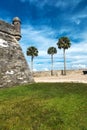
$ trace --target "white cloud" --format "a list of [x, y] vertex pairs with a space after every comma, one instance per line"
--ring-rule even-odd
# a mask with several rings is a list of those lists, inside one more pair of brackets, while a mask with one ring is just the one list
[[44, 68], [44, 71], [48, 71], [49, 69], [48, 68]]
[[84, 41], [79, 43], [80, 44], [77, 44], [73, 43], [71, 47], [72, 48], [69, 48], [66, 52], [67, 62], [69, 59], [70, 62], [69, 63], [71, 66], [71, 68], [77, 68], [75, 69], [86, 68], [87, 66], [87, 62], [86, 64], [87, 56], [87, 51], [86, 50], [87, 46], [87, 42], [85, 38], [84, 37]]
[[67, 33], [71, 32], [71, 28], [69, 27], [63, 27], [65, 28], [61, 28], [59, 31], [59, 34]]
[[[40, 8], [42, 8], [47, 2], [48, 4], [48, 0], [38, 1], [40, 0], [19, 0], [24, 3], [24, 2], [28, 2], [33, 3], [37, 6]], [[39, 5], [40, 6], [38, 6], [38, 5]]]
[[[58, 41], [55, 38], [51, 37], [51, 33], [53, 37], [54, 34], [55, 36], [55, 31], [50, 28], [45, 27], [40, 30], [38, 30], [29, 25], [27, 25], [22, 28], [22, 33], [23, 37], [21, 41], [21, 45], [26, 56], [26, 51], [27, 47], [31, 46], [32, 45], [38, 48], [39, 52], [39, 56], [34, 59], [34, 69], [39, 70], [44, 70], [46, 67], [49, 71], [50, 70], [51, 64], [50, 55], [47, 54], [47, 49], [51, 46], [57, 47], [56, 42]], [[87, 35], [86, 37], [87, 32], [86, 31], [80, 32], [80, 33], [76, 35], [76, 32], [75, 34], [69, 29], [63, 28], [65, 29], [59, 30], [60, 33], [65, 32], [72, 32], [69, 35], [69, 37], [78, 38], [76, 39], [82, 38], [83, 40], [76, 44], [74, 41], [71, 41], [72, 45], [71, 46], [67, 51], [66, 49], [66, 57], [67, 65], [67, 69], [78, 68], [83, 67], [84, 69], [87, 65], [86, 60], [87, 62], [87, 50], [86, 52], [87, 44]], [[59, 50], [58, 48], [58, 52], [55, 56], [54, 54], [54, 69], [63, 69], [63, 50]], [[25, 56], [27, 57], [26, 58], [30, 65], [30, 57]]]
[[47, 56], [47, 54], [46, 50], [40, 50], [39, 53], [40, 56]]
[[87, 66], [84, 64], [76, 64], [72, 65], [72, 68], [80, 69], [84, 69], [87, 68]]
[[[47, 51], [48, 47], [52, 46], [56, 46], [55, 42], [56, 44], [56, 40], [50, 37], [52, 35], [50, 34], [54, 32], [50, 31], [50, 29], [49, 28], [45, 29], [47, 28], [40, 30], [36, 30], [31, 26], [27, 26], [22, 29], [23, 39], [21, 41], [22, 46], [26, 49], [27, 46], [28, 47], [33, 45], [36, 46], [39, 50], [41, 55], [41, 53], [44, 53], [44, 51]], [[25, 45], [26, 43], [26, 46]]]
[[79, 20], [81, 19], [74, 19], [74, 22], [78, 25], [79, 25], [81, 21]]
[[87, 14], [86, 11], [87, 13], [87, 8], [84, 8], [81, 12], [77, 13], [72, 16], [72, 22], [73, 20], [76, 24], [80, 24], [83, 19], [87, 18]]
[[[19, 0], [22, 2], [28, 2], [33, 3], [37, 6], [40, 8], [42, 8], [46, 5], [57, 7], [62, 9], [69, 8], [67, 7], [71, 8], [75, 7], [80, 1], [81, 0], [75, 0], [69, 1], [71, 0], [64, 0], [66, 1], [62, 0], [57, 0], [59, 1], [55, 0], [42, 0], [44, 1], [36, 0]], [[39, 5], [40, 6], [38, 6], [38, 5]]]

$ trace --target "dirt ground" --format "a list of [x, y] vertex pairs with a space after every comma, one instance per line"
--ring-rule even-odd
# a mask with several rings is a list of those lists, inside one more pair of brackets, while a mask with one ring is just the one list
[[34, 79], [36, 83], [39, 82], [70, 82], [83, 83], [87, 83], [87, 74], [84, 75], [83, 72], [83, 70], [74, 70], [70, 71], [71, 70], [67, 71], [67, 74], [66, 75], [62, 75], [61, 71], [54, 71], [54, 76], [51, 76], [50, 72], [35, 72], [34, 75]]

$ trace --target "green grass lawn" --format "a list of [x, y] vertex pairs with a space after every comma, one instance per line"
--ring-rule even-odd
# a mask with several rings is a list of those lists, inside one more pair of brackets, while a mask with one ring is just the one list
[[35, 84], [31, 84], [23, 86], [19, 86], [12, 88], [10, 88], [0, 89], [0, 130], [87, 130], [87, 84], [73, 83], [33, 83]]

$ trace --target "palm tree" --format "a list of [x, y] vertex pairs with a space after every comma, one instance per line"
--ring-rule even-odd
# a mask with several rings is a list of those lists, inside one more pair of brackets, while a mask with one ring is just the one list
[[38, 56], [38, 49], [36, 47], [32, 46], [27, 48], [27, 53], [26, 51], [27, 55], [27, 56], [31, 56], [31, 72], [33, 72], [33, 60], [35, 56]]
[[51, 75], [53, 75], [53, 55], [57, 53], [57, 49], [54, 47], [49, 47], [47, 51], [48, 54], [51, 55], [51, 64], [52, 62], [51, 67]]
[[71, 44], [69, 38], [67, 37], [61, 37], [57, 43], [59, 49], [62, 49], [63, 48], [64, 61], [64, 75], [66, 75], [66, 63], [65, 50], [69, 48], [70, 48]]

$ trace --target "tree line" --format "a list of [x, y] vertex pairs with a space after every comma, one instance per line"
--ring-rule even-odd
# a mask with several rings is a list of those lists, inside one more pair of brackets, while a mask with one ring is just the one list
[[[59, 39], [57, 43], [56, 43], [59, 49], [63, 49], [64, 65], [64, 68], [63, 75], [66, 75], [66, 59], [65, 50], [71, 47], [71, 43], [69, 38], [67, 37], [63, 37], [59, 38]], [[38, 49], [36, 47], [32, 46], [27, 48], [27, 53], [26, 51], [27, 56], [31, 56], [31, 70], [33, 73], [33, 60], [36, 55], [37, 57], [39, 52]], [[53, 75], [53, 55], [57, 53], [57, 49], [56, 48], [52, 46], [53, 47], [49, 47], [47, 51], [48, 54], [51, 55], [51, 75]]]

